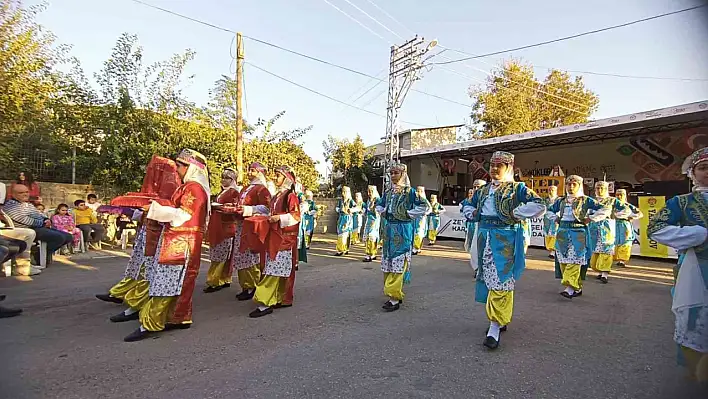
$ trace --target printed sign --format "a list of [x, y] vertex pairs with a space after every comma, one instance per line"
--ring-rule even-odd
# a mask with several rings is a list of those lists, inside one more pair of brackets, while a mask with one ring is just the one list
[[668, 248], [665, 246], [649, 238], [646, 233], [650, 218], [652, 218], [657, 214], [659, 210], [663, 208], [665, 204], [665, 196], [648, 196], [646, 197], [639, 197], [639, 209], [644, 215], [640, 222], [640, 233], [639, 237], [640, 245], [640, 255], [644, 256], [665, 258], [668, 257]]

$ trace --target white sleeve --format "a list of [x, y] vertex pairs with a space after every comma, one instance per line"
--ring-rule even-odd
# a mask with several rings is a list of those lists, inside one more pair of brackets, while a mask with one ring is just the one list
[[527, 203], [520, 205], [513, 210], [513, 216], [518, 219], [523, 219], [539, 217], [543, 215], [546, 211], [546, 206], [542, 204], [533, 202], [527, 202]]
[[377, 204], [375, 208], [378, 213], [382, 214], [386, 212], [386, 209], [382, 206]]
[[138, 209], [135, 209], [131, 218], [132, 221], [139, 221], [142, 217], [144, 213], [142, 210]]
[[152, 202], [148, 212], [147, 218], [158, 221], [158, 222], [169, 223], [174, 227], [178, 227], [191, 219], [192, 215], [180, 208], [176, 208], [169, 206], [163, 206], [156, 202]]
[[465, 205], [462, 210], [462, 213], [465, 218], [470, 221], [474, 218], [474, 213], [477, 209], [470, 205]]
[[290, 227], [295, 225], [299, 223], [299, 221], [293, 217], [290, 213], [285, 214], [279, 215], [280, 219], [280, 227], [283, 228]]
[[677, 250], [685, 250], [703, 244], [708, 236], [708, 231], [705, 227], [694, 225], [696, 226], [686, 226], [682, 227], [676, 226], [667, 226], [650, 235], [650, 238], [660, 243], [674, 248]]
[[632, 211], [629, 207], [626, 207], [625, 210], [615, 212], [615, 217], [617, 218], [624, 219], [629, 217], [632, 216], [633, 212]]
[[611, 214], [612, 210], [609, 208], [602, 208], [602, 209], [589, 212], [587, 216], [592, 222], [598, 222], [607, 219]]
[[408, 211], [407, 212], [408, 216], [413, 219], [417, 219], [427, 215], [432, 212], [432, 208], [427, 204], [429, 203], [423, 203], [423, 204], [415, 206], [414, 208]]
[[558, 215], [556, 213], [552, 212], [547, 212], [544, 214], [546, 218], [547, 218], [551, 221], [554, 221], [558, 219]]

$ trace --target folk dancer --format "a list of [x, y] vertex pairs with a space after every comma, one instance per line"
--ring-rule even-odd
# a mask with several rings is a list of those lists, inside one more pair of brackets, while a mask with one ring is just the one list
[[637, 207], [627, 202], [627, 193], [625, 189], [618, 189], [615, 194], [616, 198], [624, 205], [628, 206], [632, 213], [631, 215], [625, 218], [618, 217], [615, 219], [616, 225], [615, 236], [615, 252], [614, 259], [618, 267], [624, 267], [631, 257], [631, 253], [633, 242], [636, 237], [632, 223], [632, 220], [641, 219], [644, 215]]
[[243, 189], [240, 194], [238, 205], [235, 210], [239, 220], [237, 224], [233, 248], [232, 260], [237, 271], [238, 280], [242, 290], [235, 298], [240, 301], [253, 299], [257, 283], [261, 280], [261, 274], [263, 253], [253, 243], [259, 241], [254, 232], [244, 228], [243, 221], [249, 217], [260, 216], [268, 216], [270, 212], [271, 196], [270, 192], [266, 185], [265, 175], [267, 170], [261, 163], [253, 162], [248, 169], [249, 186]]
[[384, 294], [389, 298], [382, 307], [385, 311], [390, 312], [398, 310], [404, 298], [403, 286], [406, 275], [410, 278], [410, 274], [414, 228], [414, 220], [423, 218], [430, 210], [429, 203], [414, 190], [410, 186], [406, 165], [397, 162], [392, 164], [389, 171], [391, 184], [391, 188], [387, 190], [376, 209], [386, 221], [384, 233], [382, 238], [383, 244], [381, 267], [384, 277]]
[[435, 245], [439, 228], [440, 226], [441, 219], [440, 215], [446, 211], [444, 207], [439, 203], [437, 199], [437, 195], [431, 195], [430, 204], [431, 208], [431, 212], [427, 217], [427, 235], [430, 247], [431, 246]]
[[300, 221], [298, 235], [297, 251], [298, 259], [297, 264], [307, 263], [307, 248], [305, 236], [306, 236], [304, 219], [310, 209], [309, 204], [305, 198], [305, 193], [301, 184], [296, 182], [296, 194], [298, 198], [300, 211]]
[[589, 225], [589, 239], [590, 247], [593, 253], [590, 260], [590, 267], [596, 272], [598, 272], [597, 279], [604, 284], [608, 283], [608, 277], [612, 267], [614, 253], [615, 251], [615, 223], [613, 219], [620, 217], [628, 217], [631, 213], [628, 207], [624, 205], [616, 198], [609, 196], [609, 184], [604, 181], [598, 181], [595, 185], [595, 200], [611, 211], [610, 216], [598, 222], [591, 222]]
[[316, 225], [317, 206], [313, 198], [314, 198], [312, 191], [306, 189], [305, 194], [305, 201], [304, 201], [307, 205], [308, 210], [303, 217], [302, 223], [305, 234], [305, 239], [306, 249], [310, 249], [311, 244], [313, 235]]
[[[412, 254], [415, 255], [419, 254], [422, 249], [424, 239], [426, 235], [427, 229], [426, 222], [427, 224], [427, 217], [428, 213], [427, 213], [415, 219], [414, 224], [414, 230], [413, 247]], [[430, 204], [426, 197], [425, 187], [419, 185], [416, 189], [416, 193], [418, 197], [422, 199], [427, 204], [427, 209], [431, 209]]]
[[[475, 278], [478, 269], [477, 242], [477, 224], [473, 218], [468, 220], [465, 216], [467, 233], [464, 245], [465, 251], [470, 254], [470, 265], [475, 272]], [[469, 190], [468, 197], [462, 201], [460, 212], [464, 217], [464, 207], [471, 205], [471, 200], [476, 192], [488, 183], [484, 180], [478, 179], [473, 182], [473, 188]]]
[[483, 344], [490, 349], [497, 349], [500, 341], [500, 331], [506, 331], [507, 326], [511, 321], [513, 310], [513, 296], [515, 285], [525, 268], [524, 241], [524, 234], [521, 220], [540, 216], [546, 211], [542, 199], [523, 183], [514, 181], [514, 155], [508, 152], [496, 151], [490, 159], [490, 174], [493, 182], [475, 192], [470, 205], [465, 207], [464, 212], [466, 218], [473, 218], [478, 224], [478, 263], [482, 269], [477, 274], [475, 300], [486, 305], [486, 311], [490, 325]]
[[679, 348], [679, 363], [687, 368], [690, 377], [704, 383], [708, 380], [708, 243], [708, 149], [702, 148], [688, 157], [682, 166], [682, 172], [688, 175], [694, 186], [691, 193], [676, 196], [667, 201], [665, 206], [650, 220], [647, 231], [649, 237], [653, 240], [676, 249], [679, 253], [679, 260], [674, 271], [674, 280], [672, 308], [675, 318], [674, 340]]
[[376, 186], [368, 186], [368, 201], [364, 204], [365, 212], [364, 240], [365, 242], [365, 256], [363, 260], [365, 262], [370, 262], [375, 259], [376, 259], [379, 247], [381, 217], [376, 208], [377, 203], [381, 200]]
[[210, 265], [207, 275], [206, 286], [202, 291], [206, 293], [216, 292], [231, 285], [234, 265], [232, 261], [234, 237], [236, 233], [236, 215], [222, 209], [224, 204], [238, 204], [239, 192], [237, 188], [238, 174], [234, 169], [226, 168], [222, 171], [221, 182], [222, 190], [212, 207], [213, 212], [209, 220], [208, 230]]
[[[544, 216], [543, 221], [543, 232], [545, 247], [549, 254], [548, 256], [551, 260], [555, 258], [555, 248], [558, 225], [551, 212], [547, 212]], [[558, 198], [558, 186], [549, 186], [549, 194], [547, 198], [544, 198], [544, 202], [547, 208], [548, 208], [554, 204]], [[581, 184], [581, 190], [582, 188], [582, 181]]]
[[[131, 217], [133, 221], [139, 221], [139, 226], [132, 252], [124, 272], [124, 277], [105, 294], [97, 294], [96, 298], [108, 302], [120, 304], [124, 303], [129, 307], [123, 313], [111, 317], [111, 321], [119, 322], [139, 319], [138, 311], [147, 299], [149, 283], [146, 276], [147, 270], [158, 254], [160, 237], [163, 227], [159, 222], [145, 218], [146, 212], [140, 209], [134, 209]], [[177, 189], [182, 183], [177, 171], [177, 166], [173, 160], [154, 155], [146, 169], [146, 173], [141, 191], [137, 196], [141, 194], [156, 194], [158, 198], [165, 200], [171, 199]], [[137, 207], [135, 196], [129, 195], [117, 197], [114, 201], [123, 201], [132, 208]]]
[[177, 189], [171, 200], [174, 206], [164, 206], [152, 201], [147, 210], [147, 218], [165, 224], [160, 240], [159, 256], [148, 269], [149, 295], [139, 312], [140, 327], [132, 333], [125, 337], [124, 341], [131, 342], [141, 340], [159, 331], [163, 331], [168, 323], [178, 328], [188, 328], [192, 322], [192, 296], [201, 261], [201, 249], [204, 231], [210, 210], [210, 190], [205, 157], [196, 151], [185, 149], [176, 157], [177, 171], [184, 183]]
[[571, 175], [566, 178], [565, 188], [566, 195], [557, 199], [549, 205], [544, 219], [555, 225], [555, 238], [554, 246], [556, 270], [556, 278], [562, 279], [561, 284], [566, 288], [559, 294], [566, 298], [571, 299], [582, 295], [582, 282], [586, 276], [589, 261], [592, 252], [589, 243], [588, 223], [593, 222], [599, 222], [607, 218], [611, 212], [595, 199], [584, 195], [582, 177], [575, 175]]
[[340, 256], [348, 254], [351, 243], [351, 235], [353, 227], [353, 214], [356, 210], [356, 205], [351, 196], [351, 191], [349, 187], [343, 185], [342, 190], [342, 198], [339, 200], [335, 210], [339, 214], [337, 225], [337, 233], [336, 256]]
[[[296, 177], [293, 169], [288, 166], [282, 166], [276, 170], [276, 183], [278, 190], [271, 204], [270, 229], [268, 233], [265, 267], [263, 272], [264, 276], [258, 284], [254, 298], [257, 308], [248, 315], [253, 318], [261, 317], [272, 313], [274, 308], [284, 307], [286, 299], [290, 299], [290, 306], [293, 298], [286, 298], [288, 291], [291, 296], [297, 262], [296, 249], [300, 218], [299, 202], [295, 191]], [[292, 286], [288, 283], [291, 278]]]
[[352, 212], [352, 238], [351, 242], [354, 244], [359, 244], [362, 242], [361, 237], [361, 232], [363, 228], [363, 224], [364, 204], [361, 192], [357, 192], [354, 197], [355, 207], [356, 210]]

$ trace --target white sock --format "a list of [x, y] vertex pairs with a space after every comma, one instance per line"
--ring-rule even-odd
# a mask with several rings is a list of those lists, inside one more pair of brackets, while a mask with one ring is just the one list
[[492, 337], [496, 340], [498, 341], [499, 339], [500, 330], [500, 326], [499, 322], [491, 321], [487, 336]]
[[269, 308], [267, 306], [259, 305], [258, 308], [259, 311], [263, 311]]
[[602, 271], [601, 276], [607, 278], [609, 276], [609, 272], [603, 272]]
[[141, 325], [139, 328], [141, 332], [146, 332], [147, 330], [146, 328]]
[[395, 305], [399, 303], [399, 300], [396, 300], [392, 298], [389, 299], [389, 300], [392, 305]]
[[572, 295], [576, 292], [575, 291], [572, 287], [568, 286], [567, 288], [566, 286], [565, 292], [566, 292], [571, 295]]
[[129, 316], [133, 314], [138, 312], [139, 311], [132, 308], [129, 308], [125, 310], [124, 313], [125, 316]]

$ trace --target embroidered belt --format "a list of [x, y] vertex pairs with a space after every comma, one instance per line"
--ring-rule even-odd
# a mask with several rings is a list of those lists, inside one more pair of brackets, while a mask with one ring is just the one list
[[178, 232], [203, 232], [203, 229], [200, 227], [183, 227], [179, 226], [181, 227], [170, 227], [170, 230]]
[[491, 216], [481, 216], [480, 222], [480, 227], [487, 228], [505, 228], [509, 229], [513, 228], [518, 224], [513, 224], [511, 225], [503, 221], [499, 217]]
[[585, 224], [579, 222], [561, 221], [560, 222], [559, 227], [566, 228], [585, 228]]

